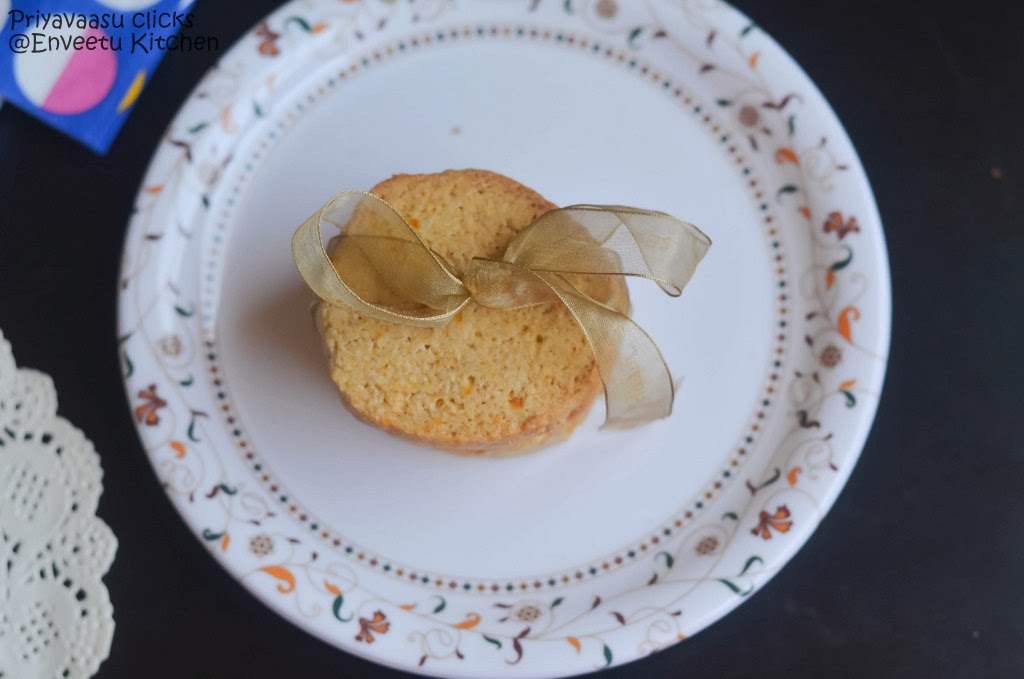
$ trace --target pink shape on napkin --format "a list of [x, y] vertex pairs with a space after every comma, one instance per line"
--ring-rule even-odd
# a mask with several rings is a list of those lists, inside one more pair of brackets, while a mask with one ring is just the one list
[[[92, 108], [105, 98], [113, 85], [117, 71], [117, 60], [113, 51], [98, 49], [93, 51], [84, 50], [76, 51], [55, 83], [41, 107], [45, 110], [60, 114], [77, 114]], [[89, 28], [83, 35], [87, 40], [91, 37], [98, 39], [106, 35], [102, 30]]]

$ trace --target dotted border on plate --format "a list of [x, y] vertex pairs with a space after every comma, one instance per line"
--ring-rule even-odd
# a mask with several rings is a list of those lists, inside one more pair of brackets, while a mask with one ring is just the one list
[[745, 459], [776, 396], [776, 385], [780, 379], [787, 337], [788, 287], [783, 249], [770, 206], [754, 172], [731, 135], [690, 92], [635, 56], [599, 40], [580, 37], [568, 31], [525, 25], [494, 24], [424, 32], [368, 52], [312, 90], [272, 125], [240, 172], [215, 225], [203, 290], [204, 322], [211, 321], [220, 251], [216, 246], [223, 242], [236, 199], [251, 178], [257, 163], [271, 145], [325, 95], [373, 66], [432, 45], [490, 38], [521, 39], [561, 45], [603, 58], [638, 75], [660, 89], [700, 120], [734, 161], [762, 215], [762, 224], [774, 256], [778, 307], [773, 325], [777, 330], [769, 374], [761, 391], [761, 401], [729, 463], [694, 499], [649, 536], [608, 557], [570, 571], [513, 580], [457, 577], [424, 572], [375, 554], [333, 531], [294, 500], [290, 492], [272, 477], [265, 462], [251, 446], [227, 390], [215, 341], [205, 341], [209, 380], [224, 420], [246, 467], [289, 515], [336, 551], [362, 565], [397, 578], [437, 589], [494, 594], [555, 588], [592, 578], [633, 563], [637, 558], [667, 542], [706, 509], [735, 476]]

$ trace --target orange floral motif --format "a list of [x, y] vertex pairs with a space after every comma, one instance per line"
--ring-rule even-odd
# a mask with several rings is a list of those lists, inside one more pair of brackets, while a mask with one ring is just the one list
[[750, 531], [754, 536], [759, 535], [766, 540], [771, 539], [772, 536], [771, 529], [784, 533], [789, 531], [793, 523], [789, 518], [792, 514], [786, 505], [780, 505], [772, 515], [767, 512], [762, 510], [759, 514], [759, 523]]
[[280, 52], [276, 41], [282, 36], [270, 28], [266, 21], [262, 21], [255, 29], [254, 32], [261, 40], [258, 48], [259, 54], [270, 56], [277, 56]]
[[159, 410], [167, 406], [167, 402], [157, 395], [156, 390], [157, 388], [155, 384], [150, 384], [146, 390], [140, 390], [137, 395], [144, 402], [135, 409], [135, 415], [138, 421], [142, 422], [148, 426], [154, 426], [158, 424], [160, 420], [158, 413]]
[[282, 594], [286, 594], [293, 591], [296, 586], [295, 576], [286, 568], [279, 566], [267, 566], [259, 569], [280, 581], [276, 585], [277, 590]]
[[854, 232], [855, 233], [861, 231], [855, 217], [851, 216], [845, 221], [841, 212], [835, 211], [829, 214], [824, 226], [824, 231], [827, 233], [835, 231], [841, 241], [848, 233]]
[[385, 614], [379, 610], [373, 613], [372, 619], [368, 619], [364, 617], [359, 617], [360, 632], [356, 635], [355, 640], [373, 644], [375, 638], [372, 633], [384, 634], [389, 630], [390, 624], [387, 620]]
[[791, 469], [787, 475], [787, 480], [791, 486], [796, 486], [799, 476], [803, 471], [802, 467], [796, 466]]
[[480, 615], [474, 612], [467, 613], [467, 615], [465, 620], [453, 626], [457, 629], [471, 629], [480, 623], [481, 619]]
[[775, 154], [775, 159], [776, 163], [781, 164], [788, 162], [799, 166], [799, 158], [794, 151], [788, 148], [778, 148]]
[[856, 307], [848, 306], [840, 312], [838, 320], [838, 331], [848, 342], [852, 342], [852, 321], [858, 321], [861, 317], [861, 312]]

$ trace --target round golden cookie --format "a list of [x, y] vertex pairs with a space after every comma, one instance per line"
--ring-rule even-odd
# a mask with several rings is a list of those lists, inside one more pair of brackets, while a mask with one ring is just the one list
[[[344, 402], [360, 419], [403, 437], [461, 454], [492, 455], [524, 452], [565, 438], [589, 409], [602, 387], [593, 355], [578, 324], [563, 305], [555, 303], [511, 310], [495, 310], [470, 303], [448, 325], [423, 329], [364, 317], [347, 307], [320, 303], [315, 315], [328, 352], [331, 377], [340, 390]], [[500, 258], [515, 235], [544, 213], [557, 207], [534, 191], [502, 175], [482, 170], [450, 170], [436, 175], [396, 175], [370, 190], [400, 212], [428, 246], [440, 254], [461, 277], [473, 257]], [[623, 311], [629, 305], [625, 284], [615, 276], [572, 280], [584, 292]]]

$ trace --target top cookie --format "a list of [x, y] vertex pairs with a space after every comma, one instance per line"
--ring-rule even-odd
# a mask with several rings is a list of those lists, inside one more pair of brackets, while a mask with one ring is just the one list
[[[423, 443], [464, 454], [505, 454], [524, 451], [564, 438], [587, 411], [602, 387], [593, 356], [579, 325], [563, 305], [554, 303], [512, 310], [495, 310], [470, 303], [451, 323], [435, 328], [422, 328], [366, 318], [346, 307], [320, 303], [315, 315], [329, 355], [330, 372], [347, 406], [364, 420], [392, 432]], [[426, 244], [445, 259], [460, 276], [474, 257], [500, 258], [515, 235], [544, 213], [557, 207], [536, 192], [502, 175], [482, 170], [464, 170], [425, 175], [397, 175], [370, 190], [391, 205], [407, 220]], [[629, 304], [624, 283], [616, 277], [580, 277], [572, 282], [587, 294], [622, 310]]]

